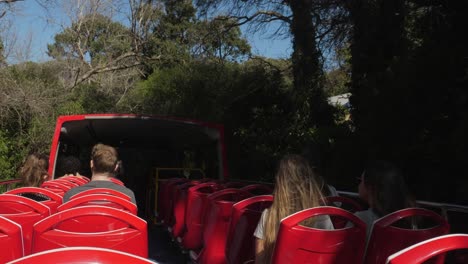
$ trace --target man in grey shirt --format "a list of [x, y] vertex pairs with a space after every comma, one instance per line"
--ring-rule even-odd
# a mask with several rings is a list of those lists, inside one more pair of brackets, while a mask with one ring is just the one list
[[63, 198], [64, 203], [70, 200], [70, 197], [81, 192], [89, 189], [100, 188], [106, 188], [115, 190], [123, 193], [129, 196], [134, 204], [136, 204], [135, 197], [133, 191], [123, 186], [116, 184], [110, 180], [114, 177], [118, 167], [118, 161], [119, 161], [116, 149], [110, 146], [102, 144], [97, 144], [92, 149], [90, 165], [92, 173], [91, 181], [84, 185], [77, 187], [73, 188], [67, 192], [65, 194]]

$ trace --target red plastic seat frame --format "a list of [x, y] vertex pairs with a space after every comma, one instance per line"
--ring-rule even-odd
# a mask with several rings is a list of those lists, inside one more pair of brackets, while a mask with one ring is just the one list
[[58, 179], [51, 180], [51, 182], [58, 183], [65, 185], [71, 188], [77, 187], [81, 185], [80, 184], [60, 178]]
[[[407, 208], [392, 213], [377, 220], [374, 223], [369, 240], [364, 263], [371, 264], [384, 264], [390, 255], [405, 248], [420, 242], [434, 237], [444, 235], [449, 233], [449, 225], [447, 221], [435, 212], [421, 208]], [[431, 228], [419, 229], [409, 229], [392, 226], [395, 222], [405, 218], [412, 217], [417, 216], [420, 218], [430, 219], [437, 225]], [[443, 263], [443, 255], [435, 263]]]
[[273, 189], [266, 185], [260, 184], [252, 184], [241, 188], [241, 190], [247, 191], [253, 195], [268, 195], [272, 194], [273, 190]]
[[21, 226], [22, 230], [24, 246], [24, 254], [26, 255], [30, 254], [31, 250], [31, 245], [33, 225], [38, 222], [38, 221], [47, 217], [50, 215], [50, 208], [41, 203], [28, 198], [16, 195], [8, 194], [2, 194], [0, 197], [0, 216], [2, 216], [17, 223]]
[[49, 181], [47, 181], [42, 184], [41, 187], [44, 188], [50, 189], [55, 192], [55, 190], [59, 190], [64, 193], [70, 190], [72, 187], [66, 185], [60, 182], [57, 182], [53, 180]]
[[205, 216], [203, 232], [203, 247], [200, 253], [194, 260], [199, 263], [206, 264], [218, 264], [225, 263], [225, 253], [226, 241], [229, 230], [229, 224], [230, 224], [232, 208], [235, 203], [253, 196], [250, 193], [239, 189], [229, 188], [218, 191], [207, 196], [208, 204], [209, 202]]
[[83, 177], [77, 176], [66, 176], [59, 178], [60, 179], [72, 182], [78, 184], [80, 186], [85, 184], [89, 182], [89, 180], [87, 180]]
[[154, 262], [138, 256], [119, 251], [102, 248], [92, 247], [70, 247], [66, 248], [62, 248], [45, 251], [33, 254], [11, 262], [9, 263], [22, 264], [51, 263], [59, 264], [78, 263], [91, 263], [110, 264], [121, 263], [144, 264], [149, 264]]
[[158, 220], [163, 222], [166, 216], [166, 211], [168, 211], [168, 190], [167, 186], [171, 183], [181, 181], [187, 181], [187, 179], [183, 178], [172, 178], [168, 179], [165, 179], [159, 180], [158, 195], [157, 209], [158, 213]]
[[182, 246], [186, 249], [198, 249], [202, 247], [202, 235], [205, 216], [206, 209], [208, 201], [207, 196], [221, 189], [223, 187], [213, 182], [209, 182], [207, 183], [202, 183], [195, 186], [189, 188], [188, 191], [185, 219], [185, 231], [186, 231], [183, 235], [181, 242]]
[[235, 181], [229, 182], [230, 181], [222, 183], [223, 187], [226, 188], [236, 188], [240, 189], [248, 185], [248, 183]]
[[4, 193], [6, 194], [19, 195], [25, 193], [36, 193], [41, 194], [49, 198], [49, 200], [42, 201], [38, 201], [41, 203], [45, 205], [50, 208], [51, 215], [57, 211], [57, 207], [62, 204], [63, 198], [59, 195], [48, 189], [35, 187], [20, 187], [22, 188], [17, 188]]
[[126, 200], [131, 201], [131, 197], [123, 193], [113, 189], [105, 188], [93, 188], [78, 193], [70, 197], [70, 201], [71, 200], [84, 196], [92, 194], [104, 194], [116, 196]]
[[[329, 197], [325, 197], [325, 204], [328, 206], [332, 206], [344, 209], [352, 213], [354, 213], [358, 211], [363, 211], [364, 209], [362, 205], [354, 199], [342, 196], [327, 196]], [[346, 220], [339, 217], [331, 217], [332, 222], [335, 228], [343, 228], [347, 225], [347, 221]]]
[[4, 217], [0, 216], [0, 248], [3, 248], [2, 253], [0, 253], [0, 263], [5, 263], [12, 260], [23, 257], [24, 256], [23, 241], [22, 234], [22, 230], [21, 226], [17, 223]]
[[198, 181], [191, 181], [180, 185], [177, 185], [175, 189], [174, 194], [173, 201], [174, 199], [173, 208], [173, 218], [172, 233], [173, 237], [180, 237], [184, 231], [185, 225], [185, 216], [188, 194], [188, 189], [201, 183]]
[[110, 180], [116, 184], [123, 186], [125, 186], [125, 184], [120, 180], [116, 178], [110, 178]]
[[[364, 222], [350, 212], [335, 207], [323, 206], [302, 210], [285, 218], [281, 221], [273, 254], [272, 263], [319, 263], [323, 264], [334, 263], [362, 263], [364, 254], [366, 235], [366, 226]], [[348, 219], [354, 226], [341, 229], [329, 230], [325, 230], [307, 227], [298, 225], [303, 221], [309, 218], [323, 215], [336, 216]]]
[[225, 250], [226, 262], [230, 264], [244, 263], [255, 259], [255, 238], [253, 234], [261, 217], [263, 210], [271, 206], [273, 199], [273, 195], [262, 195], [260, 196], [255, 196], [241, 201], [233, 205], [233, 206], [229, 228], [229, 232], [226, 239], [226, 245]]
[[102, 206], [106, 206], [118, 209], [127, 211], [137, 216], [137, 206], [131, 202], [125, 199], [121, 198], [117, 196], [105, 194], [87, 194], [89, 195], [84, 195], [77, 198], [72, 199], [65, 203], [59, 206], [56, 210], [60, 212], [69, 209], [81, 206], [96, 205]]
[[142, 219], [132, 214], [122, 210], [103, 206], [83, 206], [59, 212], [46, 218], [35, 224], [33, 230], [32, 253], [42, 252], [41, 251], [64, 247], [81, 246], [88, 246], [106, 248], [112, 249], [136, 255], [144, 258], [148, 257], [147, 223]]
[[424, 262], [434, 257], [452, 250], [463, 249], [468, 249], [468, 234], [450, 234], [429, 239], [404, 249], [390, 256], [387, 261], [388, 264], [419, 264]]
[[174, 208], [175, 198], [174, 194], [176, 191], [177, 186], [182, 185], [190, 181], [187, 179], [181, 179], [183, 180], [172, 181], [166, 185], [166, 194], [164, 198], [162, 198], [166, 200], [164, 202], [165, 210], [165, 214], [163, 219], [166, 226], [171, 227], [174, 223], [174, 218], [173, 220], [174, 212]]

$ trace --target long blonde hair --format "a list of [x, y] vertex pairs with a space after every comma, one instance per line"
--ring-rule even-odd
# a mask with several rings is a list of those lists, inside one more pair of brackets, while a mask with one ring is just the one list
[[31, 153], [33, 154], [28, 155], [25, 161], [19, 171], [19, 173], [23, 186], [34, 187], [39, 187], [45, 180], [48, 176], [47, 170], [48, 168], [48, 163], [47, 156], [41, 154], [35, 153]]
[[[287, 216], [304, 209], [320, 206], [323, 197], [321, 191], [323, 183], [320, 177], [312, 169], [304, 158], [298, 155], [287, 155], [280, 161], [275, 180], [274, 199], [272, 205], [269, 210], [265, 223], [264, 238], [264, 250], [259, 259], [260, 263], [270, 263], [278, 232], [281, 220]], [[313, 224], [314, 220], [306, 221], [302, 224], [309, 226]]]

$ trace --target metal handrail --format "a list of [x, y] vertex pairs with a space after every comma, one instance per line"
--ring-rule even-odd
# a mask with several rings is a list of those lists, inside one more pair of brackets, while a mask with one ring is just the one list
[[[446, 219], [448, 219], [448, 212], [455, 212], [468, 213], [468, 206], [459, 205], [455, 204], [445, 203], [431, 202], [419, 200], [416, 200], [416, 204], [425, 207], [437, 208], [441, 210], [441, 212], [442, 216]], [[349, 196], [355, 198], [359, 197], [358, 193], [342, 191], [337, 192], [341, 195]]]
[[0, 181], [0, 187], [2, 186], [6, 186], [6, 190], [4, 191], [8, 191], [11, 190], [11, 186], [13, 185], [21, 182], [21, 179], [10, 179], [8, 180]]

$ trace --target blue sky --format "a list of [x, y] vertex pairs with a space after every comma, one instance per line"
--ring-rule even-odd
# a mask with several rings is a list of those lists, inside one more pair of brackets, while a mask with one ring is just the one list
[[[11, 29], [17, 36], [16, 47], [23, 49], [26, 44], [31, 40], [31, 49], [30, 60], [35, 61], [44, 61], [49, 59], [46, 53], [47, 45], [53, 42], [54, 35], [62, 30], [58, 23], [55, 25], [46, 22], [50, 17], [57, 14], [47, 14], [35, 1], [27, 0], [16, 4], [17, 12], [13, 18], [12, 16], [13, 26]], [[274, 39], [269, 38], [273, 29], [277, 28], [273, 25], [262, 32], [251, 33], [247, 32], [247, 28], [242, 28], [252, 47], [252, 52], [257, 55], [274, 58], [288, 58], [291, 53], [291, 43], [289, 38], [285, 39], [284, 38]], [[13, 56], [8, 59], [10, 63], [15, 63], [15, 58]], [[57, 10], [53, 10], [52, 13], [61, 12]]]

